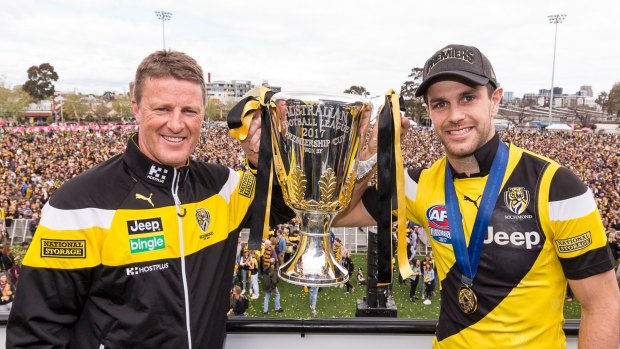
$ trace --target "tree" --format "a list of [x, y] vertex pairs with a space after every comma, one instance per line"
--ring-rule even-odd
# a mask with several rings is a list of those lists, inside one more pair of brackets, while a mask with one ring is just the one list
[[346, 93], [358, 95], [365, 97], [369, 96], [370, 94], [371, 93], [367, 91], [365, 87], [361, 86], [352, 85], [350, 88], [344, 90], [343, 93]]
[[576, 107], [574, 108], [568, 108], [573, 111], [575, 115], [575, 119], [580, 127], [592, 127], [593, 123], [593, 117], [591, 113], [586, 109], [584, 108], [580, 109]]
[[46, 99], [53, 96], [55, 91], [53, 81], [57, 81], [59, 77], [55, 71], [53, 66], [48, 63], [44, 63], [38, 66], [31, 66], [27, 71], [28, 79], [23, 86], [23, 90], [32, 96], [37, 101]]
[[99, 104], [95, 107], [94, 114], [99, 121], [101, 121], [105, 120], [109, 118], [108, 113], [112, 110], [103, 104]]
[[78, 94], [69, 94], [65, 96], [65, 102], [64, 100], [63, 105], [65, 116], [66, 119], [68, 114], [73, 116], [72, 120], [73, 119], [78, 121], [81, 119], [85, 119], [87, 114], [92, 111], [91, 110], [88, 104], [82, 101], [82, 96]]
[[620, 117], [620, 82], [616, 82], [610, 91], [608, 95], [607, 106], [607, 112], [611, 114], [616, 114], [616, 116]]
[[11, 118], [16, 121], [20, 118], [22, 113], [27, 109], [28, 105], [31, 101], [30, 95], [25, 92], [19, 87], [12, 89], [7, 88], [0, 83], [0, 117]]
[[600, 106], [603, 112], [605, 112], [607, 111], [608, 93], [604, 91], [603, 91], [601, 92], [600, 92], [596, 100], [595, 101], [596, 104]]
[[212, 121], [215, 120], [220, 119], [220, 117], [221, 103], [216, 99], [208, 99], [205, 108], [204, 115], [204, 119], [208, 121]]
[[116, 97], [112, 103], [112, 109], [116, 112], [117, 116], [122, 120], [126, 117], [132, 116], [132, 108], [131, 99], [126, 95], [121, 95]]
[[405, 81], [401, 87], [400, 94], [403, 99], [403, 103], [405, 110], [405, 115], [419, 124], [423, 124], [423, 119], [429, 119], [423, 106], [423, 99], [420, 97], [415, 97], [415, 93], [422, 82], [422, 78], [423, 68], [413, 68], [408, 76], [411, 80]]

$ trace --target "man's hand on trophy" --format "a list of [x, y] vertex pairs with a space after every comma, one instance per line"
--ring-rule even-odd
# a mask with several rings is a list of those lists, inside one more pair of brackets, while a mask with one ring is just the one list
[[242, 141], [240, 143], [245, 155], [250, 163], [255, 167], [257, 167], [259, 155], [261, 132], [261, 113], [260, 109], [254, 112], [248, 131], [247, 137]]

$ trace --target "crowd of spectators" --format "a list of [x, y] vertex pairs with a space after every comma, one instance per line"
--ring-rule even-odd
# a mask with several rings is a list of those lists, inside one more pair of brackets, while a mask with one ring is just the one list
[[[31, 229], [35, 229], [42, 207], [56, 188], [66, 180], [103, 161], [123, 152], [130, 131], [90, 131], [86, 132], [73, 132], [53, 131], [45, 133], [5, 133], [0, 136], [0, 220], [22, 218], [35, 220]], [[595, 196], [606, 230], [620, 230], [620, 176], [618, 170], [620, 163], [620, 135], [519, 132], [509, 131], [502, 134], [502, 138], [531, 151], [548, 156], [571, 170], [590, 186]], [[226, 127], [204, 127], [201, 143], [194, 154], [194, 158], [235, 168], [241, 168], [243, 154], [237, 141], [230, 138]], [[410, 129], [402, 142], [405, 167], [429, 166], [443, 154], [443, 148], [431, 129]]]
[[[542, 154], [556, 161], [572, 171], [590, 187], [595, 196], [605, 228], [611, 231], [620, 230], [620, 175], [618, 171], [620, 164], [620, 135], [580, 133], [548, 133], [507, 131], [502, 133], [502, 139], [538, 154]], [[432, 130], [409, 130], [409, 134], [402, 138], [403, 154], [406, 167], [428, 167], [443, 155], [443, 148]]]
[[[40, 217], [42, 207], [57, 188], [65, 181], [107, 159], [123, 152], [131, 132], [119, 130], [107, 131], [90, 130], [82, 132], [56, 131], [37, 133], [21, 132], [17, 133], [5, 132], [0, 135], [0, 233], [14, 219], [30, 219], [29, 229], [34, 233]], [[610, 231], [620, 231], [620, 176], [618, 170], [620, 163], [620, 135], [546, 133], [506, 131], [501, 134], [503, 139], [536, 153], [543, 154], [569, 168], [589, 186], [594, 194], [606, 229]], [[228, 129], [223, 126], [203, 128], [200, 144], [192, 156], [197, 159], [220, 164], [237, 169], [242, 168], [243, 153], [237, 141], [228, 136]], [[410, 129], [402, 139], [403, 153], [405, 167], [429, 166], [443, 155], [443, 149], [432, 129]], [[11, 288], [18, 281], [12, 267], [7, 265], [0, 269], [0, 284], [8, 282]], [[246, 277], [235, 299], [243, 299], [246, 289], [251, 289], [252, 300], [258, 298], [257, 285], [252, 285]], [[274, 259], [274, 263], [281, 263], [285, 255], [290, 259], [291, 245], [280, 246], [278, 239], [272, 242], [281, 250]], [[8, 240], [1, 238], [0, 242], [4, 244], [3, 261], [19, 264], [20, 256], [9, 254]], [[0, 305], [10, 302], [11, 296], [4, 295]], [[12, 289], [4, 285], [5, 293], [12, 294]], [[255, 275], [261, 259], [253, 269]], [[410, 300], [417, 298], [413, 290]], [[241, 307], [231, 312], [240, 313]], [[282, 311], [277, 303], [276, 311]], [[432, 296], [426, 294], [427, 301]], [[422, 268], [419, 278], [424, 274]]]
[[[130, 132], [118, 130], [114, 131], [91, 131], [85, 132], [53, 131], [42, 133], [14, 133], [6, 132], [0, 135], [0, 219], [38, 219], [43, 206], [50, 196], [63, 182], [103, 161], [123, 152]], [[235, 168], [241, 167], [242, 152], [240, 148], [228, 135], [227, 129], [222, 127], [203, 128], [202, 144], [197, 150], [193, 157]]]

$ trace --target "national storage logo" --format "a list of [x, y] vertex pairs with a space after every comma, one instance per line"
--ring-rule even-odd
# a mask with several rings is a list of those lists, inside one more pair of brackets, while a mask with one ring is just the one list
[[45, 239], [41, 239], [41, 257], [68, 258], [86, 258], [86, 240], [65, 240]]
[[135, 238], [129, 240], [130, 246], [130, 253], [132, 254], [137, 253], [148, 252], [165, 249], [165, 242], [164, 235], [155, 235], [157, 236]]

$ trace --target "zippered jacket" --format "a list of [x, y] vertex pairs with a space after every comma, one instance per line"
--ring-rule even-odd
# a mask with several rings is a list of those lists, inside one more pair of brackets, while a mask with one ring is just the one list
[[[248, 220], [248, 212], [254, 196], [255, 178], [250, 172], [237, 171], [218, 165], [188, 160], [187, 165], [178, 169], [156, 163], [144, 156], [138, 147], [137, 135], [130, 138], [125, 152], [71, 179], [58, 189], [44, 208], [40, 224], [25, 259], [16, 297], [7, 325], [7, 348], [222, 348], [224, 340], [228, 302], [239, 232]], [[272, 223], [292, 219], [293, 212], [284, 205], [280, 191], [275, 190], [272, 203]]]

